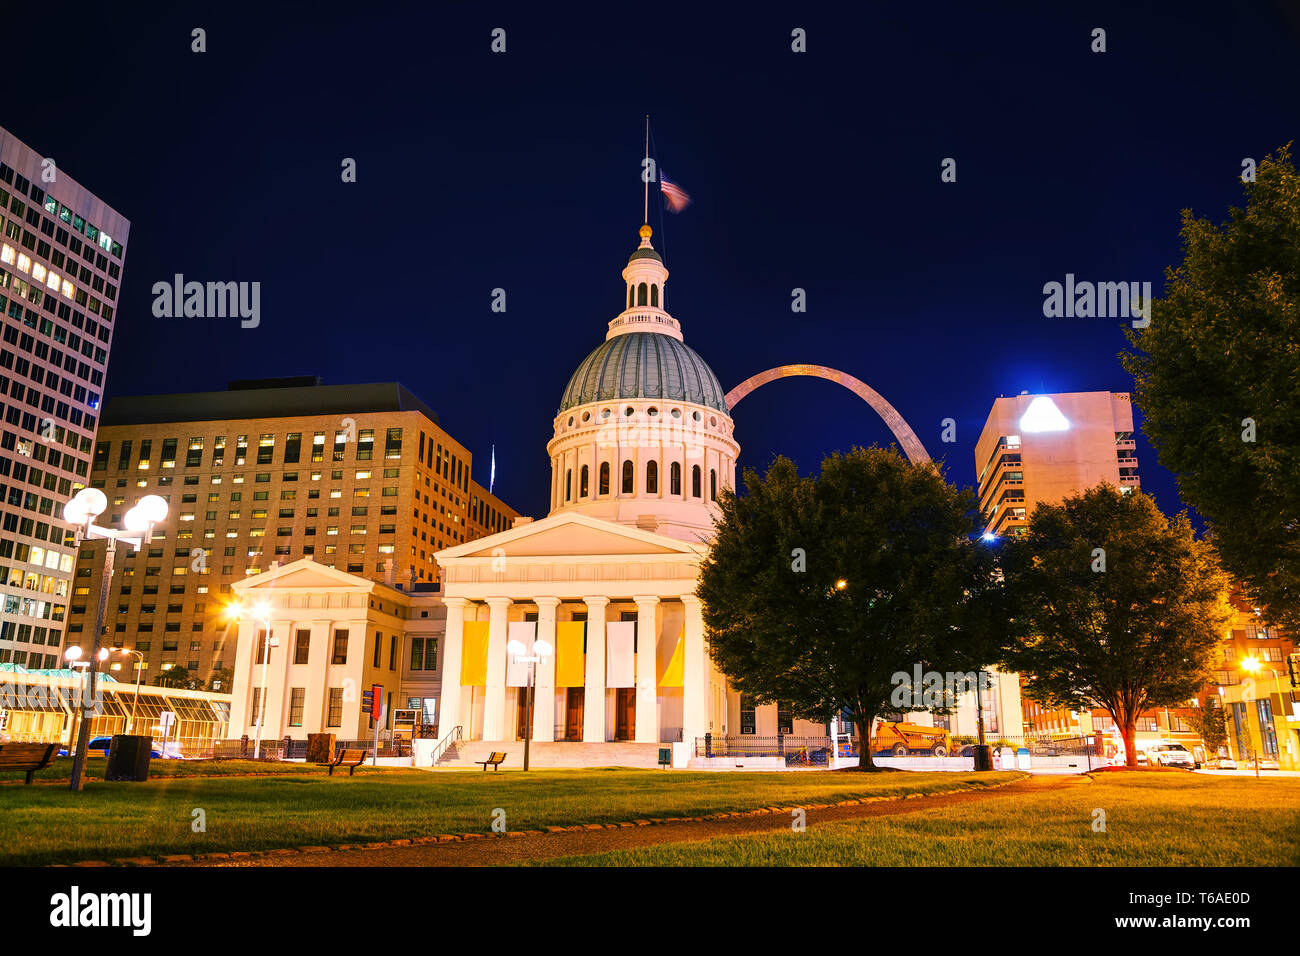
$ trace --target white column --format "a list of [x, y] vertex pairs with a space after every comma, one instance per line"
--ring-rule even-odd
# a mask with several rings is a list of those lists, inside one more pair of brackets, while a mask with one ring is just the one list
[[583, 599], [588, 611], [586, 634], [586, 652], [584, 687], [584, 728], [583, 739], [587, 742], [606, 742], [606, 611], [610, 598], [602, 596], [590, 596]]
[[551, 653], [536, 664], [534, 687], [533, 720], [533, 739], [539, 741], [554, 741], [555, 709], [556, 615], [560, 599], [556, 597], [539, 597], [535, 599], [538, 608], [537, 639], [546, 641], [552, 648]]
[[443, 602], [447, 610], [440, 673], [440, 694], [437, 704], [438, 711], [436, 715], [440, 738], [451, 732], [461, 721], [460, 709], [461, 687], [460, 681], [462, 662], [465, 610], [469, 603], [468, 599], [456, 597], [444, 597]]
[[704, 736], [708, 729], [707, 709], [708, 661], [704, 638], [704, 627], [702, 617], [702, 602], [694, 595], [683, 595], [681, 599], [685, 608], [685, 625], [683, 643], [683, 742], [692, 743], [695, 738]]
[[659, 736], [657, 698], [657, 642], [658, 630], [656, 613], [659, 600], [658, 596], [634, 596], [638, 611], [637, 634], [635, 736], [636, 742], [657, 742]]
[[[485, 600], [490, 609], [488, 651], [483, 728], [483, 739], [490, 741], [503, 740], [506, 726], [505, 701], [506, 696], [505, 689], [507, 650], [507, 612], [512, 600], [504, 597], [490, 597]], [[512, 731], [510, 738], [515, 738]]]

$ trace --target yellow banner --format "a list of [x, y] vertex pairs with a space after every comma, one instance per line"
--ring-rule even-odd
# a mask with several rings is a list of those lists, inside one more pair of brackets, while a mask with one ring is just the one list
[[556, 688], [581, 687], [585, 686], [585, 661], [584, 644], [586, 623], [579, 621], [569, 621], [556, 623], [556, 679], [555, 684]]
[[486, 686], [487, 661], [488, 657], [488, 635], [489, 621], [465, 621], [463, 627], [461, 670], [461, 686]]
[[684, 682], [684, 628], [675, 647], [674, 651], [658, 683], [658, 687], [682, 687]]

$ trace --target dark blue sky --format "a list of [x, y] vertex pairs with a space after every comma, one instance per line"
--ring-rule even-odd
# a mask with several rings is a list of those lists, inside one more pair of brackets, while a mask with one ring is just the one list
[[[1116, 320], [1043, 318], [1042, 285], [1070, 273], [1097, 281], [1162, 281], [1164, 267], [1177, 261], [1180, 209], [1221, 220], [1241, 198], [1241, 159], [1261, 157], [1297, 136], [1300, 19], [1279, 3], [1210, 3], [923, 5], [830, 12], [809, 6], [601, 5], [582, 15], [554, 6], [281, 3], [182, 5], [140, 19], [130, 5], [41, 3], [28, 40], [6, 44], [6, 126], [133, 221], [106, 395], [215, 389], [236, 378], [320, 373], [328, 383], [398, 379], [424, 398], [475, 455], [475, 478], [486, 483], [489, 444], [496, 443], [498, 493], [526, 514], [546, 513], [550, 422], [567, 379], [621, 307], [621, 270], [638, 239], [643, 113], [651, 113], [659, 161], [696, 201], [655, 237], [671, 271], [667, 304], [727, 390], [763, 368], [794, 362], [828, 363], [864, 379], [896, 406], [958, 484], [974, 483], [973, 444], [998, 394], [1132, 388], [1115, 355], [1125, 346]], [[764, 467], [777, 451], [811, 469], [827, 451], [889, 440], [887, 428], [856, 397], [827, 382], [794, 379], [761, 388], [736, 409], [742, 466]], [[244, 331], [235, 319], [155, 319], [150, 287], [180, 271], [189, 279], [262, 282], [261, 326]], [[1178, 507], [1173, 479], [1139, 443], [1143, 483], [1168, 512]], [[808, 313], [790, 313], [791, 288], [807, 289]], [[939, 442], [943, 417], [957, 419], [957, 444]], [[342, 158], [358, 160], [358, 183], [340, 182]], [[1092, 28], [1107, 29], [1107, 53], [1089, 52]], [[207, 30], [207, 53], [190, 53], [191, 28]], [[507, 53], [489, 52], [492, 28], [507, 30]], [[942, 158], [957, 159], [957, 183], [940, 182]], [[806, 29], [808, 53], [790, 52], [792, 28]], [[508, 312], [489, 311], [493, 288], [507, 290]]]

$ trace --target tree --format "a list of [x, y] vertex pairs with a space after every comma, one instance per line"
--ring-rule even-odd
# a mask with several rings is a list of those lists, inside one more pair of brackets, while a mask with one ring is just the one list
[[153, 681], [156, 686], [167, 687], [178, 689], [192, 689], [194, 680], [187, 669], [179, 666], [175, 666], [158, 674]]
[[230, 693], [232, 688], [234, 672], [232, 668], [224, 668], [213, 672], [209, 680], [207, 689], [214, 692], [226, 693]]
[[1187, 722], [1205, 743], [1209, 757], [1218, 754], [1220, 748], [1226, 746], [1228, 739], [1225, 713], [1222, 707], [1214, 706], [1193, 707], [1187, 717]]
[[1005, 543], [1004, 571], [1018, 639], [1009, 644], [1003, 663], [1026, 677], [1026, 696], [1048, 706], [1105, 707], [1123, 735], [1129, 767], [1136, 766], [1135, 724], [1148, 708], [1183, 704], [1209, 682], [1214, 652], [1228, 625], [1227, 579], [1209, 542], [1196, 539], [1186, 513], [1168, 520], [1145, 493], [1124, 494], [1104, 483], [1058, 505], [1039, 504], [1032, 513], [1026, 534]]
[[1182, 498], [1209, 521], [1224, 567], [1247, 585], [1271, 625], [1300, 630], [1300, 405], [1300, 180], [1287, 147], [1260, 162], [1254, 182], [1245, 184], [1247, 209], [1231, 208], [1229, 220], [1220, 227], [1183, 210], [1181, 232], [1184, 262], [1166, 271], [1166, 296], [1154, 302], [1149, 327], [1127, 332], [1134, 349], [1120, 358], [1135, 380], [1136, 400], [1144, 415], [1143, 430], [1155, 447], [1160, 463], [1176, 473]]
[[856, 724], [861, 770], [874, 769], [870, 749], [871, 726], [876, 716], [901, 709], [891, 700], [900, 674], [910, 681], [913, 671], [966, 665], [984, 655], [991, 631], [990, 596], [998, 590], [992, 555], [973, 540], [980, 527], [974, 494], [948, 485], [934, 464], [910, 465], [895, 451], [872, 447], [826, 457], [817, 477], [801, 477], [792, 461], [778, 456], [762, 479], [752, 470], [745, 471], [746, 498], [725, 491], [720, 500], [722, 515], [699, 584], [712, 659], [736, 689], [761, 703], [786, 702], [793, 716], [822, 722], [846, 710]]

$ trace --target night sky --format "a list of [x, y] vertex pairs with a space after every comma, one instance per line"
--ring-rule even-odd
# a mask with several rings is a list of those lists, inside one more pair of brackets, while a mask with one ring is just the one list
[[[132, 220], [106, 396], [220, 389], [229, 379], [318, 374], [329, 384], [399, 380], [424, 399], [475, 456], [474, 477], [486, 485], [489, 447], [496, 443], [497, 493], [526, 514], [546, 514], [551, 420], [569, 376], [623, 305], [620, 272], [638, 241], [644, 114], [650, 113], [658, 161], [695, 199], [681, 215], [650, 213], [670, 275], [666, 304], [726, 389], [775, 364], [830, 364], [863, 379], [897, 407], [957, 484], [974, 484], [973, 446], [994, 398], [1023, 391], [1131, 390], [1119, 361], [1122, 319], [1044, 319], [1042, 285], [1050, 280], [1153, 281], [1159, 295], [1165, 267], [1178, 261], [1180, 209], [1221, 221], [1242, 198], [1241, 165], [1294, 139], [1300, 126], [1300, 18], [1277, 3], [1011, 4], [903, 4], [831, 13], [805, 6], [606, 4], [583, 16], [548, 4], [188, 4], [142, 18], [134, 4], [32, 4], [26, 39], [5, 44], [9, 88], [1, 123]], [[892, 439], [867, 405], [831, 382], [796, 378], [763, 387], [735, 409], [742, 465], [763, 468], [778, 451], [811, 470], [828, 451]], [[155, 319], [151, 286], [178, 273], [199, 281], [261, 281], [261, 326], [242, 330], [237, 319]], [[1139, 438], [1142, 483], [1167, 512], [1179, 508], [1174, 481]], [[807, 289], [808, 313], [791, 314], [791, 288]], [[940, 443], [940, 421], [957, 420], [957, 444]], [[1092, 28], [1107, 30], [1107, 53], [1090, 52]], [[944, 157], [957, 159], [957, 183], [939, 181]], [[342, 158], [357, 159], [358, 182], [341, 182]], [[807, 54], [790, 52], [793, 28], [807, 30]], [[190, 52], [192, 28], [206, 29], [207, 53]], [[507, 53], [490, 52], [492, 28], [506, 29]], [[507, 291], [507, 312], [489, 310], [495, 287]]]

